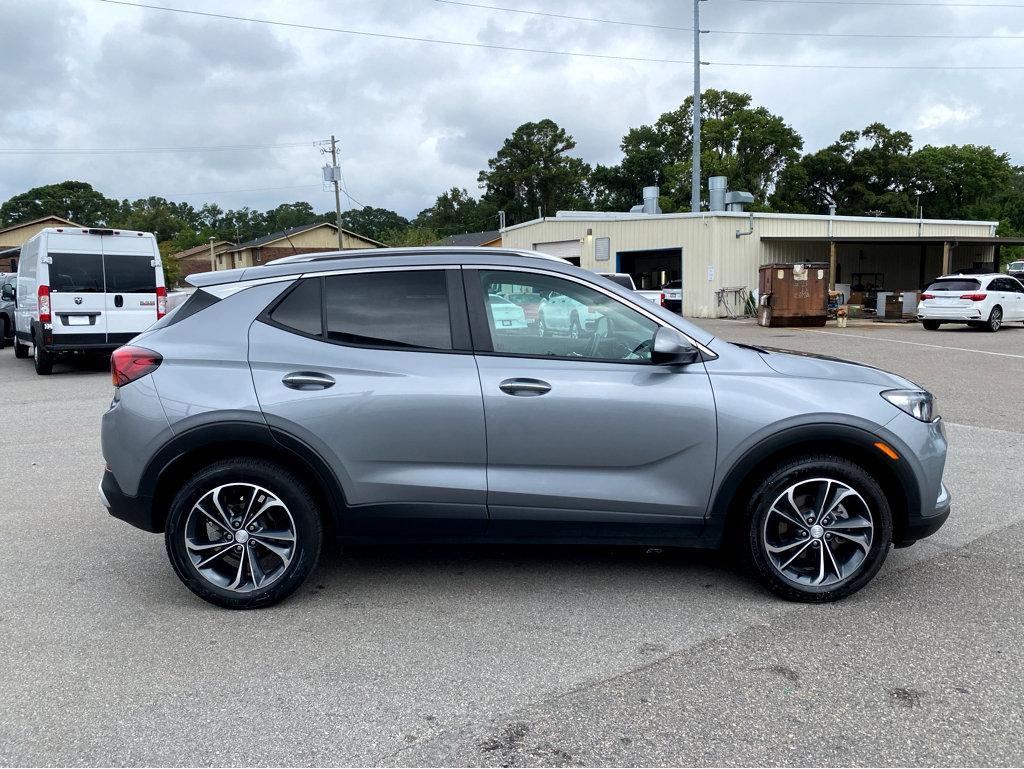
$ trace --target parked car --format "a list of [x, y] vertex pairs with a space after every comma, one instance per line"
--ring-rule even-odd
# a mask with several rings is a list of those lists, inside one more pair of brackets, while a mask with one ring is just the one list
[[630, 274], [623, 273], [598, 272], [598, 274], [627, 289], [635, 292], [646, 299], [653, 302], [660, 304], [662, 300], [661, 292], [657, 291], [643, 290], [636, 287], [635, 282]]
[[663, 307], [675, 313], [682, 313], [682, 284], [681, 280], [675, 280], [667, 283], [662, 287], [660, 302]]
[[520, 330], [524, 331], [528, 328], [527, 317], [524, 309], [501, 294], [488, 294], [488, 307], [492, 328], [497, 328], [511, 330]]
[[36, 372], [43, 375], [51, 373], [55, 358], [69, 353], [109, 352], [128, 341], [166, 313], [166, 292], [161, 261], [153, 233], [91, 228], [44, 228], [23, 245], [18, 266], [15, 356], [26, 359], [32, 351]]
[[13, 340], [14, 332], [14, 314], [15, 310], [14, 293], [14, 284], [17, 276], [0, 272], [0, 349], [4, 348], [7, 342]]
[[968, 275], [962, 274], [943, 276], [931, 283], [920, 296], [917, 312], [917, 316], [926, 330], [938, 330], [942, 324], [958, 323], [995, 332], [1006, 322], [1024, 321], [1024, 284], [1012, 277], [996, 273], [984, 275]]
[[1012, 277], [1024, 282], [1024, 261], [1016, 261], [1008, 263], [1007, 267], [1007, 273]]
[[593, 330], [597, 316], [592, 307], [573, 297], [556, 291], [550, 291], [538, 307], [538, 332], [541, 337], [551, 334], [567, 334], [575, 340]]
[[539, 294], [529, 293], [512, 293], [505, 295], [507, 299], [521, 308], [524, 313], [529, 326], [535, 326], [538, 320], [538, 312], [542, 298]]
[[[99, 494], [111, 514], [150, 532], [163, 532], [172, 567], [187, 587], [209, 602], [236, 609], [270, 605], [294, 591], [307, 578], [328, 535], [342, 542], [423, 541], [628, 543], [654, 546], [735, 547], [763, 584], [788, 600], [829, 601], [857, 592], [875, 576], [892, 544], [907, 545], [937, 530], [949, 515], [950, 497], [942, 482], [947, 442], [930, 394], [900, 376], [835, 359], [786, 354], [733, 345], [585, 270], [541, 254], [487, 248], [437, 252], [427, 248], [331, 253], [252, 268], [192, 275], [197, 289], [186, 303], [111, 356], [114, 398], [102, 421], [103, 475]], [[594, 316], [592, 335], [540, 337], [489, 323], [489, 286], [515, 285]]]

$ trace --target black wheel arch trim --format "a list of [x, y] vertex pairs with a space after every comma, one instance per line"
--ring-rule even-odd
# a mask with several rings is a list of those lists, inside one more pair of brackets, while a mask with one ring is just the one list
[[[328, 505], [329, 520], [324, 523], [337, 527], [345, 504], [345, 496], [338, 479], [318, 452], [300, 439], [278, 428], [269, 426], [264, 422], [228, 421], [207, 423], [190, 428], [174, 436], [161, 447], [147, 465], [140, 479], [137, 498], [141, 501], [149, 499], [154, 507], [163, 504], [158, 497], [161, 482], [169, 470], [197, 451], [219, 445], [241, 444], [258, 445], [273, 454], [285, 453], [287, 462], [303, 467], [320, 486], [314, 492], [322, 492]], [[167, 510], [153, 509], [154, 531], [162, 531]]]
[[[732, 462], [715, 490], [709, 507], [702, 539], [709, 544], [716, 545], [721, 543], [728, 532], [735, 510], [733, 504], [736, 494], [743, 489], [757, 467], [802, 445], [816, 446], [816, 451], [829, 451], [825, 446], [832, 445], [835, 452], [842, 453], [843, 448], [853, 448], [864, 455], [875, 457], [874, 466], [889, 468], [906, 496], [906, 509], [893, 505], [894, 527], [901, 531], [911, 529], [922, 516], [922, 498], [918, 480], [919, 469], [912, 466], [913, 454], [903, 442], [886, 431], [884, 436], [865, 428], [835, 423], [814, 423], [789, 427], [767, 436], [745, 450]], [[873, 444], [880, 440], [891, 446], [899, 455], [899, 460], [892, 460], [884, 456]]]

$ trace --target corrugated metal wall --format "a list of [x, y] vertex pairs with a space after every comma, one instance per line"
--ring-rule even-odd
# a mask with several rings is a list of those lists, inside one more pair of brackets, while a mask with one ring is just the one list
[[[737, 237], [737, 231], [747, 232], [751, 221], [747, 214], [711, 213], [618, 219], [586, 219], [550, 218], [504, 230], [502, 241], [505, 248], [532, 249], [535, 244], [576, 239], [581, 241], [581, 267], [605, 271], [617, 270], [617, 252], [683, 248], [684, 314], [695, 317], [717, 315], [715, 293], [718, 288], [742, 286], [756, 288], [758, 266], [770, 262], [828, 261], [828, 252], [825, 244], [762, 244], [760, 237], [823, 237], [829, 234], [829, 218], [753, 214], [753, 234]], [[950, 222], [837, 217], [832, 220], [832, 235], [849, 237], [990, 236], [993, 230], [987, 222]], [[855, 263], [859, 272], [882, 272], [900, 288], [915, 288], [919, 281], [918, 245], [902, 247], [842, 246], [839, 253], [845, 280]], [[953, 268], [970, 266], [976, 261], [992, 260], [992, 247], [962, 246], [954, 252]], [[611, 242], [611, 261], [598, 263], [594, 259], [594, 240], [607, 236]], [[941, 265], [941, 246], [929, 248], [926, 266], [926, 279], [937, 275]]]

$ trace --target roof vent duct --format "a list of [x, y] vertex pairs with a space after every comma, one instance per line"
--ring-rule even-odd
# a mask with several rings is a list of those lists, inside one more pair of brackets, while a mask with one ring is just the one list
[[754, 198], [751, 193], [742, 191], [731, 191], [725, 194], [725, 202], [726, 210], [736, 212], [742, 212], [746, 210], [746, 206], [754, 202]]
[[708, 182], [709, 192], [709, 211], [726, 211], [726, 194], [728, 187], [728, 179], [724, 176], [714, 176], [709, 178]]
[[634, 206], [630, 209], [630, 213], [640, 213], [653, 215], [662, 214], [659, 204], [660, 188], [657, 186], [648, 186], [643, 188], [643, 203]]

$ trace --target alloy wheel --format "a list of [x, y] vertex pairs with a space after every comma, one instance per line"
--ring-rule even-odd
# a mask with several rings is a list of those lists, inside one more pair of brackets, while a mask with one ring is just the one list
[[187, 554], [197, 572], [209, 583], [220, 588], [241, 593], [247, 593], [270, 586], [284, 575], [296, 552], [296, 527], [289, 509], [278, 496], [258, 485], [246, 483], [231, 483], [219, 486], [204, 494], [191, 508], [184, 527], [184, 538]]
[[858, 572], [866, 561], [874, 539], [875, 525], [873, 514], [863, 497], [847, 483], [830, 478], [813, 478], [795, 483], [782, 492], [771, 505], [762, 525], [762, 545], [773, 568], [789, 582], [802, 587], [827, 587], [843, 582]]
[[1001, 326], [1002, 318], [1002, 312], [999, 307], [995, 307], [991, 312], [988, 324], [991, 331], [998, 331]]

